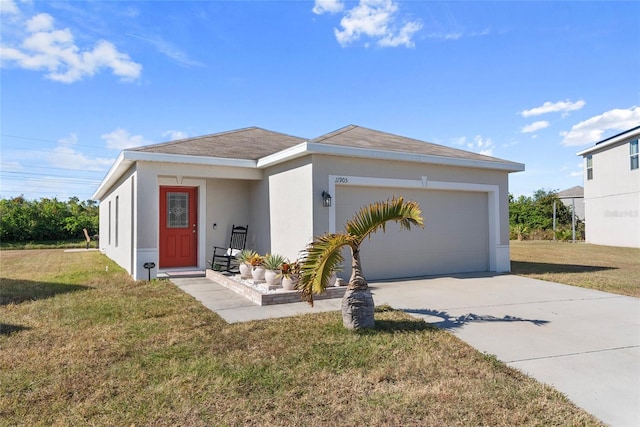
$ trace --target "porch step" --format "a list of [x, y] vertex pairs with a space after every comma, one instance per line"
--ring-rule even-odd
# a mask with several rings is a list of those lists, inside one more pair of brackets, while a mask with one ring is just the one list
[[164, 277], [169, 278], [175, 277], [176, 278], [189, 278], [206, 277], [206, 274], [204, 270], [190, 270], [188, 271], [167, 271], [158, 274], [158, 278], [162, 276], [160, 275], [164, 275]]

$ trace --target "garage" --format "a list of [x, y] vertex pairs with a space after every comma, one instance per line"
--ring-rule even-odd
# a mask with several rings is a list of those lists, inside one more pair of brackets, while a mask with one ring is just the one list
[[[362, 244], [361, 259], [364, 273], [368, 280], [374, 280], [456, 273], [489, 271], [490, 267], [489, 228], [489, 214], [487, 193], [479, 191], [454, 191], [408, 188], [392, 188], [365, 186], [340, 185], [335, 187], [335, 231], [343, 231], [345, 222], [349, 219], [363, 206], [398, 195], [418, 202], [423, 212], [425, 229], [414, 228], [410, 231], [401, 230], [397, 223], [388, 223], [385, 233], [379, 232], [373, 235]], [[348, 280], [350, 273], [350, 254], [345, 250], [345, 265], [341, 276]]]

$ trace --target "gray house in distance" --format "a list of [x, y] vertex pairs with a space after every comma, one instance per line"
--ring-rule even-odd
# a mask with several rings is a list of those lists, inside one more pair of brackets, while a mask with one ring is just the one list
[[586, 242], [594, 244], [640, 248], [640, 176], [638, 140], [640, 136], [640, 125], [624, 132], [598, 142], [592, 147], [576, 154], [584, 158], [584, 182], [585, 224]]
[[[510, 270], [508, 208], [508, 173], [525, 170], [522, 164], [352, 125], [314, 138], [307, 139], [253, 127], [131, 149], [122, 151], [93, 196], [100, 204], [100, 249], [137, 279], [147, 278], [144, 263], [155, 262], [151, 277], [162, 271], [181, 269], [205, 269], [212, 256], [212, 247], [228, 245], [232, 225], [249, 225], [247, 248], [263, 253], [279, 253], [293, 260], [315, 236], [342, 229], [346, 221], [362, 206], [399, 195], [420, 202], [425, 220], [425, 228], [400, 232], [395, 222], [363, 244], [362, 261], [368, 278], [372, 280], [479, 271], [506, 272]], [[345, 259], [345, 269], [340, 275], [348, 278], [351, 259]]]
[[584, 197], [584, 188], [581, 186], [575, 186], [568, 189], [560, 191], [557, 195], [564, 205], [570, 209], [575, 210], [576, 219], [577, 218], [583, 221], [585, 220]]

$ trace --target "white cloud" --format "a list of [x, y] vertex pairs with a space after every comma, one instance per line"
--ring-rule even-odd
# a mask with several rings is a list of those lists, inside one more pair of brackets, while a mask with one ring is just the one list
[[624, 131], [640, 125], [640, 107], [634, 106], [628, 109], [616, 109], [610, 110], [600, 115], [592, 117], [573, 126], [570, 131], [564, 131], [559, 134], [564, 137], [562, 143], [564, 146], [581, 146], [596, 142], [603, 139], [603, 135], [607, 130], [620, 131]]
[[[397, 14], [399, 9], [398, 4], [392, 0], [359, 0], [358, 4], [345, 12], [340, 22], [341, 29], [334, 29], [334, 33], [338, 42], [343, 46], [349, 45], [363, 37], [368, 37], [376, 40], [377, 45], [383, 47], [395, 47], [403, 45], [407, 47], [414, 47], [413, 35], [422, 28], [422, 24], [417, 20], [405, 22], [399, 25]], [[326, 12], [335, 13], [344, 11], [344, 4], [339, 1], [316, 1], [313, 12], [319, 15]]]
[[478, 31], [472, 32], [460, 31], [438, 32], [433, 32], [426, 35], [427, 38], [432, 39], [436, 39], [448, 41], [451, 40], [456, 40], [460, 39], [464, 37], [480, 37], [489, 35], [492, 31], [488, 28]]
[[120, 77], [124, 81], [131, 81], [136, 79], [141, 75], [142, 65], [132, 61], [127, 54], [119, 52], [113, 44], [105, 40], [99, 40], [92, 49], [83, 50], [75, 44], [74, 37], [69, 28], [55, 30], [54, 19], [49, 14], [41, 13], [26, 21], [23, 25], [29, 34], [18, 47], [4, 45], [0, 46], [0, 56], [2, 60], [2, 66], [12, 63], [21, 68], [32, 70], [42, 70], [47, 72], [46, 77], [52, 80], [67, 83], [71, 83], [81, 80], [87, 76], [92, 76], [102, 69], [110, 69], [113, 74]]
[[415, 46], [411, 39], [412, 35], [418, 31], [422, 28], [421, 24], [417, 22], [409, 22], [401, 28], [399, 32], [395, 34], [392, 33], [388, 34], [383, 38], [378, 41], [378, 45], [385, 47], [396, 47], [402, 45], [409, 47]]
[[320, 15], [327, 12], [332, 14], [340, 12], [344, 9], [344, 4], [339, 0], [315, 0], [314, 8], [312, 9], [313, 13]]
[[85, 154], [78, 151], [73, 148], [78, 142], [78, 138], [75, 133], [71, 133], [68, 137], [58, 139], [58, 145], [49, 153], [43, 158], [50, 166], [67, 169], [71, 166], [75, 169], [87, 171], [103, 171], [107, 169], [111, 166], [113, 159], [109, 158], [90, 157]]
[[546, 128], [551, 124], [547, 121], [538, 121], [533, 123], [532, 123], [523, 127], [521, 131], [523, 133], [530, 133], [535, 132], [542, 129]]
[[17, 6], [13, 0], [0, 0], [0, 14], [18, 14], [19, 10]]
[[111, 132], [101, 135], [101, 138], [106, 141], [108, 148], [117, 149], [124, 149], [137, 147], [152, 144], [153, 142], [144, 139], [143, 135], [131, 135], [126, 129], [118, 128]]
[[162, 37], [157, 35], [149, 37], [143, 37], [135, 34], [127, 33], [126, 35], [149, 43], [155, 47], [158, 51], [173, 60], [180, 65], [188, 67], [200, 66], [204, 65], [197, 61], [190, 59], [187, 53], [186, 53], [171, 43], [166, 41]]
[[43, 31], [48, 31], [53, 29], [54, 20], [50, 15], [45, 13], [41, 13], [33, 17], [26, 22], [26, 30], [32, 33]]
[[168, 130], [161, 135], [164, 137], [169, 137], [170, 140], [173, 141], [187, 138], [188, 137], [187, 133], [180, 131], [172, 130]]
[[476, 151], [481, 154], [489, 156], [493, 156], [493, 151], [494, 145], [490, 138], [483, 138], [479, 135], [474, 138], [475, 147], [476, 147], [474, 151]]
[[492, 156], [495, 145], [490, 138], [484, 138], [480, 135], [476, 135], [472, 141], [468, 141], [466, 137], [462, 137], [454, 139], [453, 142], [454, 145], [463, 146], [469, 151], [471, 151], [488, 156]]
[[554, 103], [547, 101], [541, 106], [519, 112], [523, 117], [527, 117], [536, 116], [548, 113], [557, 112], [561, 112], [566, 113], [577, 110], [583, 108], [586, 103], [583, 99], [572, 103], [569, 99], [565, 101], [559, 101]]
[[450, 32], [448, 33], [429, 33], [426, 37], [428, 38], [444, 40], [457, 40], [463, 37], [463, 33], [461, 32]]

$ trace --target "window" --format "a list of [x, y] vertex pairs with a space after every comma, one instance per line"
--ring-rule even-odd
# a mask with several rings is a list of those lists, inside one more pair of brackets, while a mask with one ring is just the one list
[[111, 201], [109, 201], [108, 206], [108, 244], [111, 245], [111, 232], [112, 218]]
[[188, 193], [167, 192], [167, 204], [168, 208], [167, 223], [167, 228], [189, 228], [189, 206]]
[[592, 180], [593, 178], [593, 171], [592, 156], [590, 155], [586, 157], [587, 176], [587, 180]]
[[631, 170], [638, 169], [639, 167], [639, 155], [638, 140], [636, 139], [637, 140], [630, 141], [630, 168]]
[[119, 196], [116, 196], [115, 203], [115, 247], [118, 247], [118, 237], [119, 215]]

